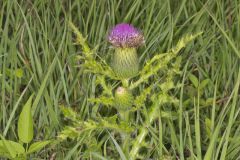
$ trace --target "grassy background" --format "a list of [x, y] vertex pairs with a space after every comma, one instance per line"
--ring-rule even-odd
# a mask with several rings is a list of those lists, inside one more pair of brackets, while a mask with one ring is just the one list
[[[70, 106], [77, 110], [83, 119], [96, 116], [86, 98], [95, 96], [95, 76], [83, 74], [83, 70], [77, 67], [76, 55], [81, 54], [80, 48], [74, 44], [74, 38], [67, 24], [68, 20], [72, 21], [84, 35], [92, 48], [96, 48], [98, 55], [109, 60], [111, 55], [110, 46], [106, 41], [108, 30], [117, 23], [126, 22], [131, 23], [141, 29], [145, 35], [146, 45], [139, 50], [141, 54], [141, 63], [158, 53], [166, 52], [185, 34], [203, 31], [203, 33], [197, 40], [182, 51], [184, 76], [180, 81], [185, 84], [181, 91], [176, 90], [176, 94], [181, 98], [178, 120], [161, 120], [161, 129], [157, 129], [158, 122], [154, 123], [149, 142], [156, 144], [156, 148], [150, 148], [149, 152], [145, 154], [145, 158], [151, 157], [157, 160], [161, 155], [163, 150], [164, 154], [170, 154], [175, 157], [187, 157], [186, 152], [191, 152], [190, 159], [200, 159], [213, 155], [212, 159], [236, 159], [240, 157], [239, 107], [240, 55], [239, 47], [240, 35], [240, 2], [236, 0], [180, 0], [153, 0], [149, 1], [141, 0], [134, 0], [130, 1], [124, 0], [64, 0], [60, 1], [38, 0], [33, 1], [27, 0], [1, 0], [0, 5], [0, 112], [0, 131], [6, 138], [16, 140], [16, 126], [19, 113], [30, 95], [35, 94], [33, 109], [35, 124], [35, 139], [48, 139], [55, 138], [57, 134], [64, 125], [59, 108], [60, 105]], [[78, 159], [82, 154], [78, 149], [79, 143], [71, 143], [71, 147], [66, 148], [66, 144], [61, 144], [48, 148], [34, 156], [46, 158], [55, 153], [59, 159], [69, 158]], [[208, 78], [208, 84], [201, 90], [193, 84], [193, 74], [201, 82]], [[176, 146], [176, 151], [170, 152], [173, 148], [172, 146]]]

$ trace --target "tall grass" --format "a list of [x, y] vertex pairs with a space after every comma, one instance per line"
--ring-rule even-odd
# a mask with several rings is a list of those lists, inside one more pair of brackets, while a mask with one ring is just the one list
[[[187, 159], [236, 159], [240, 159], [239, 94], [240, 70], [240, 53], [239, 49], [240, 33], [240, 4], [238, 0], [211, 0], [207, 1], [193, 0], [154, 0], [150, 1], [140, 0], [129, 1], [125, 0], [83, 0], [79, 1], [75, 0], [52, 1], [46, 0], [2, 0], [0, 4], [0, 109], [0, 132], [8, 139], [19, 139], [16, 135], [16, 123], [23, 104], [25, 104], [30, 95], [34, 94], [33, 110], [35, 125], [35, 139], [54, 139], [65, 124], [58, 106], [62, 105], [71, 107], [78, 112], [83, 120], [89, 118], [96, 118], [101, 105], [93, 108], [87, 100], [97, 94], [95, 76], [84, 73], [84, 69], [76, 67], [79, 63], [75, 56], [82, 53], [79, 47], [74, 44], [74, 37], [68, 26], [68, 20], [72, 21], [84, 35], [91, 48], [95, 48], [97, 52], [96, 56], [109, 60], [112, 52], [110, 45], [105, 41], [108, 30], [117, 23], [126, 22], [131, 23], [141, 29], [145, 35], [146, 45], [139, 50], [142, 64], [156, 53], [164, 53], [174, 45], [184, 35], [188, 33], [196, 33], [202, 31], [203, 33], [197, 40], [181, 52], [183, 59], [183, 76], [177, 80], [184, 84], [180, 90], [176, 89], [173, 93], [181, 99], [178, 108], [163, 108], [172, 112], [171, 116], [165, 118], [159, 113], [158, 120], [149, 128], [147, 152], [143, 152], [142, 159], [152, 158], [160, 160], [163, 155]], [[34, 156], [47, 159], [56, 154], [57, 159], [79, 159], [84, 155], [81, 151], [82, 141], [52, 145]], [[121, 150], [110, 131], [108, 137], [104, 138], [106, 142], [97, 142], [103, 145], [102, 153], [92, 153], [92, 157], [86, 157], [90, 159], [101, 159], [115, 157], [111, 153], [117, 152], [123, 157]], [[104, 148], [104, 143], [108, 143], [110, 140], [113, 148]], [[138, 123], [141, 119], [137, 119]]]

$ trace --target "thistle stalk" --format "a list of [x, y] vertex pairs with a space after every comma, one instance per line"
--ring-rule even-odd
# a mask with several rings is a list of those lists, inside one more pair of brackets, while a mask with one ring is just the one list
[[[128, 123], [129, 123], [129, 115], [131, 107], [132, 107], [134, 98], [129, 88], [129, 79], [137, 75], [139, 71], [139, 61], [137, 53], [137, 47], [141, 46], [144, 42], [144, 38], [140, 31], [135, 28], [131, 25], [127, 24], [118, 24], [111, 30], [108, 36], [108, 41], [114, 46], [115, 50], [112, 60], [112, 66], [113, 70], [118, 78], [122, 81], [122, 87], [118, 87], [115, 92], [115, 106], [120, 116], [120, 119]], [[129, 152], [129, 142], [130, 134], [122, 133], [121, 135], [123, 143], [122, 146], [126, 154]]]
[[[118, 87], [115, 93], [115, 106], [118, 111], [119, 115], [121, 120], [127, 123], [129, 123], [129, 115], [131, 107], [133, 103], [133, 99], [134, 99], [132, 95], [131, 91], [130, 91], [126, 88], [122, 87]], [[123, 142], [122, 148], [123, 147], [125, 153], [128, 153], [129, 151], [129, 141], [130, 135], [126, 133], [121, 133], [121, 137]]]
[[142, 144], [145, 138], [148, 133], [148, 129], [147, 128], [152, 125], [151, 124], [158, 116], [157, 112], [158, 108], [159, 108], [157, 104], [159, 103], [154, 103], [150, 111], [147, 120], [146, 118], [145, 124], [144, 126], [140, 128], [138, 136], [135, 139], [135, 141], [130, 152], [129, 157], [130, 160], [135, 160], [138, 154], [140, 147], [141, 149], [141, 144]]
[[117, 109], [121, 119], [127, 122], [129, 121], [129, 110], [133, 103], [133, 99], [134, 99], [129, 89], [129, 79], [137, 75], [138, 73], [139, 66], [139, 62], [137, 52], [137, 48], [143, 44], [144, 44], [144, 39], [143, 35], [140, 31], [129, 24], [122, 23], [117, 25], [110, 31], [108, 36], [108, 40], [112, 45], [115, 49], [115, 52], [112, 59], [112, 66], [113, 70], [116, 75], [122, 82], [123, 87], [118, 87], [115, 93], [115, 103], [116, 109]]

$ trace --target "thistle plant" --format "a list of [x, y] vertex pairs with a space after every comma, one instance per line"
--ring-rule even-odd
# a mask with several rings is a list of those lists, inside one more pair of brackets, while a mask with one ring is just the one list
[[114, 104], [119, 113], [121, 118], [124, 120], [128, 121], [128, 111], [130, 110], [133, 103], [133, 100], [134, 98], [131, 92], [132, 91], [130, 91], [126, 88], [122, 87], [118, 87], [115, 92], [114, 100], [115, 104]]
[[113, 57], [112, 66], [115, 73], [119, 78], [124, 79], [128, 79], [136, 75], [137, 75], [139, 67], [139, 62], [137, 52], [137, 47], [141, 46], [144, 42], [144, 37], [142, 33], [131, 25], [130, 24], [126, 24], [122, 23], [124, 24], [119, 24], [114, 27], [110, 32], [108, 36], [108, 40], [115, 48], [115, 52]]
[[[94, 55], [94, 50], [90, 49], [83, 36], [71, 22], [70, 26], [77, 36], [77, 42], [82, 48], [82, 55], [77, 56], [81, 62], [81, 67], [84, 67], [86, 74], [90, 73], [96, 75], [96, 86], [101, 88], [100, 94], [93, 98], [88, 98], [93, 107], [103, 106], [112, 109], [113, 116], [102, 113], [96, 118], [89, 117], [87, 120], [83, 120], [76, 112], [69, 108], [62, 107], [63, 113], [73, 124], [65, 127], [59, 135], [60, 141], [69, 138], [81, 140], [82, 144], [90, 147], [94, 143], [97, 147], [93, 150], [89, 149], [88, 152], [83, 149], [85, 154], [90, 154], [90, 152], [99, 153], [107, 157], [107, 153], [101, 150], [101, 146], [98, 146], [98, 138], [93, 139], [92, 137], [98, 137], [101, 133], [102, 141], [107, 141], [106, 136], [110, 134], [113, 144], [119, 149], [121, 147], [124, 153], [119, 155], [124, 159], [144, 159], [139, 152], [141, 148], [146, 150], [147, 146], [153, 145], [147, 141], [146, 137], [150, 134], [149, 129], [154, 121], [159, 118], [164, 118], [173, 117], [169, 108], [172, 108], [178, 104], [178, 98], [172, 95], [171, 90], [181, 85], [175, 80], [176, 76], [181, 74], [180, 65], [181, 67], [181, 57], [176, 54], [199, 34], [186, 36], [181, 39], [174, 48], [170, 49], [167, 53], [156, 54], [149, 60], [144, 63], [142, 68], [140, 68], [137, 51], [137, 48], [144, 44], [144, 36], [139, 30], [128, 24], [120, 24], [115, 26], [108, 34], [108, 40], [114, 48], [115, 52], [112, 56], [112, 61], [108, 63], [103, 59], [96, 59]], [[140, 116], [141, 121], [136, 121], [137, 117], [136, 115]], [[116, 136], [117, 132], [120, 136]], [[115, 159], [118, 157], [110, 157]], [[106, 143], [105, 145], [112, 145]]]

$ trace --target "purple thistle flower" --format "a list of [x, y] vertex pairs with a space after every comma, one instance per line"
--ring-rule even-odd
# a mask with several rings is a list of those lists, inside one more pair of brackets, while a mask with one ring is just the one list
[[137, 29], [132, 26], [132, 25], [124, 23], [123, 23], [115, 26], [110, 32], [108, 36], [108, 40], [113, 46], [117, 47], [126, 48], [124, 47], [131, 48], [135, 48], [141, 46], [143, 43], [144, 45], [144, 37], [142, 33]]

